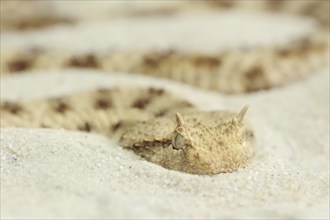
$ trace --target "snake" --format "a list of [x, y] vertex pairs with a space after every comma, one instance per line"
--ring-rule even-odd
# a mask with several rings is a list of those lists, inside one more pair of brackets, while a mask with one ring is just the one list
[[51, 49], [36, 45], [18, 48], [1, 48], [1, 75], [16, 74], [38, 69], [45, 70], [65, 68], [82, 68], [97, 69], [112, 73], [122, 73], [143, 74], [153, 77], [170, 79], [209, 90], [232, 94], [253, 92], [261, 90], [268, 90], [278, 86], [282, 86], [315, 72], [329, 64], [329, 1], [257, 1], [206, 1], [195, 3], [211, 5], [213, 7], [246, 10], [254, 9], [282, 13], [290, 13], [297, 16], [313, 18], [316, 22], [315, 26], [311, 32], [290, 41], [282, 45], [257, 47], [253, 46], [234, 49], [223, 49], [210, 54], [179, 50], [175, 48], [170, 48], [159, 50], [149, 49], [141, 50], [106, 50], [102, 52], [92, 51], [78, 52], [70, 50]]
[[245, 166], [252, 156], [254, 147], [254, 132], [243, 119], [247, 109], [246, 105], [239, 113], [227, 111], [200, 111], [193, 104], [162, 89], [151, 87], [147, 88], [141, 87], [115, 87], [82, 92], [70, 95], [25, 102], [19, 101], [14, 102], [8, 101], [1, 103], [0, 107], [1, 121], [1, 128], [11, 127], [42, 128], [62, 128], [70, 130], [99, 133], [117, 141], [119, 145], [134, 152], [138, 155], [147, 160], [168, 169], [194, 174], [205, 175], [212, 175], [236, 170]]
[[[202, 111], [185, 99], [162, 89], [154, 87], [114, 87], [82, 92], [76, 94], [30, 101], [6, 101], [0, 103], [1, 128], [14, 127], [62, 128], [70, 130], [99, 133], [117, 141], [120, 146], [132, 151], [146, 160], [171, 170], [200, 175], [212, 175], [234, 171], [246, 167], [253, 156], [255, 148], [255, 132], [244, 118], [248, 108], [246, 105], [238, 112], [224, 110], [212, 111]], [[313, 31], [307, 35], [281, 46], [271, 47], [246, 48], [221, 51], [211, 55], [184, 52], [172, 49], [161, 51], [117, 51], [78, 53], [71, 51], [58, 51], [31, 46], [30, 48], [10, 48], [1, 51], [1, 78], [13, 74], [24, 74], [36, 69], [49, 70], [55, 68], [81, 68], [100, 69], [110, 73], [119, 72], [146, 74], [152, 77], [166, 78], [211, 90], [227, 93], [246, 93], [269, 89], [286, 84], [313, 72], [328, 63], [329, 10], [329, 1], [310, 1], [295, 3], [288, 1], [265, 1], [255, 9], [279, 12], [288, 12], [296, 15], [313, 17], [317, 22]], [[251, 9], [250, 1], [207, 1], [199, 4], [207, 4], [220, 9], [227, 8]]]

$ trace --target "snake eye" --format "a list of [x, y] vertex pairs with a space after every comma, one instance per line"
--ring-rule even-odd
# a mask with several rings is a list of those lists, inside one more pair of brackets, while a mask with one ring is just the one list
[[175, 149], [182, 149], [185, 145], [185, 141], [184, 137], [180, 134], [176, 132], [173, 135], [172, 140], [172, 144]]

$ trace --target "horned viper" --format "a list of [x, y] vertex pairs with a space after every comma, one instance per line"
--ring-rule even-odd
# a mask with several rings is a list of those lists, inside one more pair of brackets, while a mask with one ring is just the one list
[[[199, 110], [190, 103], [163, 90], [155, 88], [118, 88], [102, 89], [51, 99], [28, 102], [1, 102], [1, 127], [50, 127], [101, 133], [118, 141], [120, 145], [133, 151], [147, 160], [167, 168], [194, 174], [214, 174], [233, 171], [245, 166], [254, 153], [254, 132], [243, 119], [248, 107], [245, 107], [238, 113], [223, 111], [205, 112]], [[19, 48], [18, 50], [2, 51], [1, 62], [1, 75], [36, 69], [65, 68], [69, 67], [102, 69], [110, 72], [119, 71], [139, 73], [168, 78], [205, 88], [230, 93], [248, 92], [266, 89], [285, 84], [302, 76], [328, 63], [329, 9], [329, 1], [307, 1], [297, 4], [291, 1], [263, 1], [256, 9], [293, 13], [297, 15], [313, 17], [317, 22], [315, 30], [308, 35], [282, 46], [266, 48], [245, 48], [233, 51], [229, 50], [221, 51], [214, 55], [185, 53], [174, 50], [162, 51], [111, 51], [101, 54], [94, 53], [76, 54], [70, 51], [54, 51], [41, 48]], [[256, 5], [250, 1], [206, 1], [213, 7], [251, 9]]]
[[244, 107], [238, 114], [227, 111], [218, 111], [208, 112], [199, 110], [190, 103], [162, 89], [151, 88], [139, 88], [115, 87], [110, 89], [100, 89], [96, 91], [89, 91], [61, 97], [27, 102], [5, 102], [1, 104], [1, 127], [25, 127], [64, 128], [70, 130], [76, 130], [100, 133], [119, 141], [119, 145], [131, 150], [147, 160], [167, 168], [194, 174], [206, 174], [210, 175], [222, 172], [230, 172], [245, 166], [247, 161], [251, 158], [254, 148], [254, 132], [243, 120], [248, 107]]

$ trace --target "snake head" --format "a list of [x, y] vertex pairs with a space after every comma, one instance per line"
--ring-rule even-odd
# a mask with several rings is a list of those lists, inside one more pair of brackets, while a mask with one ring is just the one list
[[246, 140], [246, 128], [243, 122], [244, 117], [248, 108], [246, 105], [239, 113], [231, 118], [231, 119], [214, 126], [203, 122], [186, 123], [180, 113], [176, 113], [176, 119], [177, 125], [172, 135], [172, 145], [174, 149], [183, 151], [184, 153], [183, 161], [180, 168], [182, 171], [195, 174], [214, 174], [222, 172], [230, 172], [237, 169], [242, 166], [251, 155], [252, 150], [250, 145]]

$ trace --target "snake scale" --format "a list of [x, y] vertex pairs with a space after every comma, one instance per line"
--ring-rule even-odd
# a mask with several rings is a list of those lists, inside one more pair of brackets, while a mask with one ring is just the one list
[[[218, 111], [206, 112], [198, 110], [192, 103], [160, 88], [116, 87], [88, 91], [61, 97], [24, 102], [1, 102], [1, 127], [30, 127], [61, 128], [100, 133], [118, 141], [120, 145], [134, 152], [149, 161], [169, 169], [195, 174], [210, 175], [226, 172], [231, 172], [245, 166], [253, 155], [255, 138], [254, 132], [244, 119], [248, 107], [243, 107], [240, 112]], [[266, 1], [257, 9], [290, 12], [297, 15], [313, 17], [317, 22], [317, 27], [308, 35], [282, 46], [270, 48], [247, 48], [236, 50], [219, 51], [216, 55], [194, 54], [180, 52], [172, 49], [168, 51], [112, 51], [100, 54], [94, 53], [78, 54], [68, 51], [64, 53], [40, 48], [21, 48], [17, 50], [3, 50], [1, 58], [1, 76], [19, 73], [26, 73], [34, 69], [69, 68], [67, 67], [101, 69], [111, 72], [117, 71], [146, 74], [153, 76], [167, 78], [204, 88], [229, 93], [242, 93], [268, 89], [285, 84], [311, 72], [328, 63], [329, 1], [307, 1], [296, 7], [290, 7], [292, 1]], [[218, 8], [236, 8], [245, 9], [249, 1], [213, 1], [206, 3]], [[285, 71], [289, 65], [290, 72]]]

